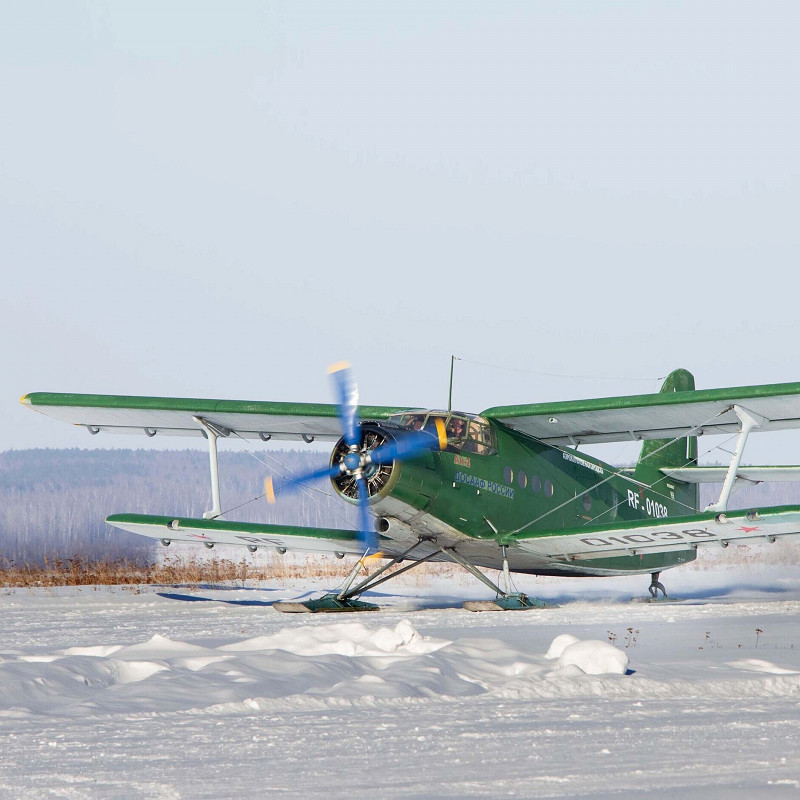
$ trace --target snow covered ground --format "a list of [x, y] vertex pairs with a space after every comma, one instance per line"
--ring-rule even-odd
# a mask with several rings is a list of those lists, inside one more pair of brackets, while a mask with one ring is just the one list
[[[672, 604], [631, 603], [632, 596], [645, 594], [648, 577], [607, 580], [526, 579], [519, 587], [560, 606], [541, 611], [474, 614], [460, 609], [461, 600], [487, 597], [482, 586], [468, 578], [422, 586], [412, 581], [381, 587], [396, 593], [377, 596], [385, 610], [357, 615], [280, 615], [269, 607], [274, 600], [301, 595], [309, 583], [206, 588], [3, 590], [0, 600], [0, 798], [344, 798], [579, 797], [602, 798], [800, 798], [800, 567], [712, 565], [709, 569], [681, 568], [662, 574], [669, 591], [685, 600]], [[555, 639], [566, 634], [579, 641], [556, 658], [546, 657]], [[553, 656], [572, 640], [560, 639]]]

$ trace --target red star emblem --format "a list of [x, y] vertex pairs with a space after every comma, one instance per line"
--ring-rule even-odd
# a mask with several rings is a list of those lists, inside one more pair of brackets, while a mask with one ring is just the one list
[[757, 527], [750, 527], [742, 526], [737, 530], [740, 530], [746, 533], [750, 533], [751, 532], [761, 530]]

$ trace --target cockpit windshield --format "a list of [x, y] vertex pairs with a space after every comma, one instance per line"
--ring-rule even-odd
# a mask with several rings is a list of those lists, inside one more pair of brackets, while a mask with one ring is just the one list
[[488, 422], [483, 417], [455, 412], [418, 410], [394, 415], [390, 418], [393, 423], [407, 430], [423, 430], [437, 437], [436, 419], [441, 420], [444, 424], [447, 437], [446, 452], [486, 455], [496, 452], [493, 432]]

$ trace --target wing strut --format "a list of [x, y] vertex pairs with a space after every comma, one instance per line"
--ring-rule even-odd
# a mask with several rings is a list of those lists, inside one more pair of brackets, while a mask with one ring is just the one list
[[216, 440], [220, 436], [226, 437], [230, 434], [229, 430], [213, 424], [199, 416], [193, 416], [193, 420], [201, 427], [208, 441], [211, 483], [212, 505], [211, 509], [203, 513], [203, 519], [210, 519], [220, 518], [222, 514], [220, 495], [217, 450]]
[[727, 472], [718, 501], [707, 506], [705, 512], [723, 512], [727, 510], [727, 504], [737, 477], [738, 470], [748, 436], [752, 429], [760, 427], [763, 423], [768, 422], [768, 419], [753, 412], [748, 411], [737, 404], [732, 407], [741, 424], [736, 446]]

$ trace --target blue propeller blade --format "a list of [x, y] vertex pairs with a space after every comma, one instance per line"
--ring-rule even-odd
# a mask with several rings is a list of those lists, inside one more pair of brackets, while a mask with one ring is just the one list
[[265, 481], [265, 494], [268, 502], [274, 503], [276, 492], [281, 495], [288, 494], [300, 490], [306, 484], [324, 477], [334, 477], [340, 474], [341, 470], [339, 465], [324, 466], [292, 478], [286, 479], [281, 479], [276, 482], [269, 476]]
[[366, 555], [371, 555], [380, 551], [377, 533], [374, 529], [371, 515], [368, 504], [369, 495], [366, 480], [361, 476], [357, 479], [358, 497], [358, 525], [359, 533], [367, 551]]
[[381, 446], [371, 453], [369, 459], [373, 464], [380, 465], [389, 463], [395, 460], [406, 460], [411, 459], [423, 452], [440, 449], [440, 440], [425, 430], [406, 434], [394, 441]]
[[357, 386], [348, 362], [341, 362], [330, 367], [329, 372], [334, 385], [335, 394], [345, 441], [349, 447], [359, 446], [361, 442], [359, 426], [358, 403], [359, 398]]

